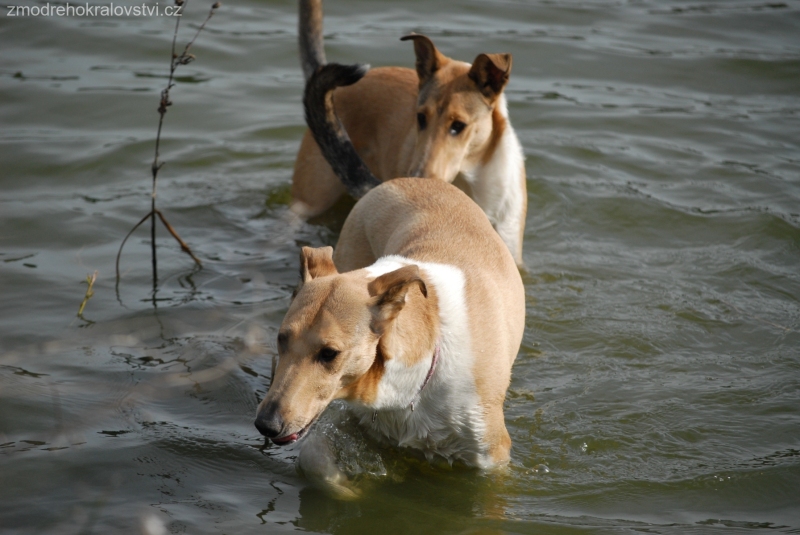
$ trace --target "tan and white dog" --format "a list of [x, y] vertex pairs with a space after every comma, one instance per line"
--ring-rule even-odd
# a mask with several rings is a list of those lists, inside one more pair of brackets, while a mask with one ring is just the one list
[[[443, 181], [400, 177], [373, 188], [356, 204], [344, 224], [336, 249], [303, 247], [300, 257], [301, 280], [278, 334], [279, 361], [269, 390], [257, 409], [256, 428], [278, 446], [292, 443], [304, 436], [333, 399], [345, 399], [368, 433], [393, 445], [422, 452], [430, 461], [437, 458], [485, 469], [508, 461], [511, 442], [504, 423], [503, 403], [524, 330], [525, 300], [523, 284], [513, 258], [481, 209], [458, 188]], [[309, 125], [335, 171], [361, 183], [373, 180], [336, 120], [330, 97], [334, 87], [356, 82], [364, 74], [359, 68], [330, 64], [320, 69], [307, 84], [305, 105]], [[327, 456], [325, 443], [312, 432], [301, 448], [299, 464], [309, 478], [341, 495], [347, 481]]]
[[[440, 53], [429, 38], [422, 35], [407, 35], [401, 40], [413, 40], [416, 57], [416, 70], [397, 67], [374, 68], [357, 84], [335, 91], [335, 109], [359, 154], [373, 174], [381, 181], [405, 176], [434, 178], [454, 183], [466, 192], [483, 210], [508, 247], [518, 265], [522, 265], [522, 241], [527, 208], [526, 176], [522, 149], [509, 120], [504, 90], [513, 64], [511, 54], [479, 54], [471, 64], [451, 59]], [[330, 208], [346, 190], [358, 199], [365, 191], [340, 181], [327, 163], [311, 133], [306, 131], [295, 163], [292, 187], [292, 211], [303, 217], [312, 217]], [[306, 79], [325, 62], [322, 34], [322, 0], [301, 0], [299, 29], [301, 56]]]

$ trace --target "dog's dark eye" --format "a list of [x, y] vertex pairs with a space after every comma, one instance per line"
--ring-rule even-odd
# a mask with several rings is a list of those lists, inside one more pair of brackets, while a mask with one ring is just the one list
[[466, 124], [460, 121], [455, 120], [452, 124], [451, 124], [449, 132], [451, 135], [456, 136], [460, 134], [464, 129], [466, 126]]
[[280, 332], [277, 338], [278, 350], [282, 353], [286, 351], [288, 342], [288, 335], [284, 332]]
[[417, 120], [419, 128], [419, 130], [423, 130], [426, 128], [427, 124], [427, 120], [425, 114], [421, 112], [417, 114]]
[[333, 361], [337, 357], [340, 352], [339, 351], [329, 347], [324, 347], [318, 352], [317, 357], [321, 362], [325, 363], [329, 363]]

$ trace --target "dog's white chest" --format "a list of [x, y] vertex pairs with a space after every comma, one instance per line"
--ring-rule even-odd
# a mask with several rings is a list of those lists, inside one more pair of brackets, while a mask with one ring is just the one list
[[[429, 380], [425, 384], [425, 379], [431, 368], [431, 359], [426, 359], [411, 368], [389, 361], [379, 387], [378, 396], [373, 407], [354, 407], [362, 424], [371, 434], [396, 446], [420, 450], [430, 461], [439, 456], [451, 463], [458, 460], [473, 466], [483, 467], [489, 464], [484, 441], [484, 421], [473, 374], [474, 366], [465, 295], [465, 280], [462, 271], [450, 265], [414, 262], [425, 272], [426, 277], [435, 287], [439, 300], [440, 331], [439, 356]], [[412, 261], [399, 257], [385, 257], [371, 267], [371, 271], [393, 270]]]

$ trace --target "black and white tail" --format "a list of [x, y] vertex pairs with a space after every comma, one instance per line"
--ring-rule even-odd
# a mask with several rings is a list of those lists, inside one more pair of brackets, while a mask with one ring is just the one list
[[357, 65], [343, 65], [332, 63], [317, 68], [305, 85], [304, 104], [306, 122], [324, 156], [346, 188], [349, 194], [356, 198], [360, 198], [368, 191], [381, 183], [370, 171], [355, 149], [347, 133], [335, 113], [333, 102], [333, 91], [338, 87], [354, 84], [366, 74], [369, 66]]
[[323, 17], [322, 0], [299, 0], [299, 20], [298, 31], [301, 62], [306, 82], [310, 79], [313, 73], [320, 67], [326, 64], [323, 36]]

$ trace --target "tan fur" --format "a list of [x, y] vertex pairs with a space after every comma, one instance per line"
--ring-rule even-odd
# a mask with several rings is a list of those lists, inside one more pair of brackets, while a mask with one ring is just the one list
[[[380, 295], [371, 294], [363, 272], [338, 273], [330, 256], [330, 248], [312, 249], [304, 246], [301, 256], [301, 285], [280, 328], [289, 338], [288, 349], [282, 352], [269, 394], [261, 403], [259, 410], [274, 397], [280, 400], [283, 418], [294, 431], [302, 429], [312, 422], [333, 398], [368, 403], [374, 398], [385, 359], [396, 358], [409, 365], [425, 357], [435, 342], [439, 332], [428, 327], [435, 322], [436, 298], [432, 291], [425, 297], [415, 286], [403, 295], [406, 305], [403, 316], [391, 317], [389, 327], [379, 335], [371, 328], [382, 328], [368, 311]], [[342, 355], [328, 368], [311, 359], [323, 345], [342, 350]], [[420, 341], [419, 333], [425, 333]]]
[[492, 112], [492, 132], [481, 160], [481, 164], [487, 164], [492, 157], [505, 130], [507, 121], [496, 107]]
[[[418, 130], [416, 143], [410, 164], [409, 175], [441, 179], [451, 183], [463, 168], [471, 168], [490, 157], [503, 131], [494, 132], [494, 99], [488, 99], [476, 89], [476, 84], [470, 77], [472, 69], [469, 64], [446, 59], [420, 90], [420, 103], [415, 112], [425, 114], [427, 126], [424, 130]], [[458, 136], [451, 135], [450, 128], [456, 120], [467, 125]]]
[[[417, 58], [417, 70], [395, 67], [383, 67], [370, 70], [362, 80], [351, 86], [339, 88], [334, 92], [334, 108], [357, 151], [374, 175], [382, 181], [404, 176], [434, 178], [452, 182], [460, 175], [490, 160], [505, 127], [505, 120], [495, 105], [506, 83], [511, 67], [511, 56], [507, 54], [480, 54], [473, 65], [453, 60], [441, 54], [427, 37], [412, 34]], [[303, 217], [313, 217], [330, 208], [345, 190], [322, 155], [310, 133], [305, 132], [294, 168], [291, 210]], [[450, 133], [455, 120], [467, 126], [457, 136]], [[420, 129], [416, 114], [424, 114], [427, 125]]]
[[[520, 220], [519, 239], [519, 243], [523, 243], [524, 239], [525, 227], [527, 212], [527, 199], [523, 206], [523, 210], [522, 215]], [[521, 165], [520, 179], [522, 183], [522, 188], [527, 196], [526, 183], [527, 179], [526, 174], [526, 170], [523, 162]], [[518, 264], [520, 264], [520, 260], [515, 258]]]
[[[479, 232], [475, 228], [490, 227], [476, 205], [470, 202], [443, 202], [436, 194], [437, 186], [428, 182], [416, 184], [403, 179], [390, 183], [399, 187], [376, 192], [367, 202], [357, 204], [346, 223], [334, 253], [334, 261], [343, 270], [362, 268], [384, 255], [395, 254], [427, 262], [447, 263], [462, 267], [467, 279], [467, 294], [470, 301], [469, 315], [475, 359], [474, 378], [485, 411], [486, 439], [490, 453], [495, 462], [507, 462], [511, 443], [503, 418], [503, 403], [510, 379], [511, 366], [516, 357], [524, 328], [525, 307], [523, 286], [519, 274], [502, 241], [495, 233]], [[424, 220], [409, 218], [405, 211], [390, 213], [383, 207], [404, 204], [423, 209]]]
[[[414, 108], [416, 102], [418, 79], [416, 73], [411, 69], [395, 67], [372, 68], [357, 84], [336, 89], [334, 93], [335, 110], [359, 154], [373, 173], [381, 180], [407, 175], [416, 134]], [[303, 217], [314, 217], [331, 207], [346, 190], [323, 156], [310, 131], [306, 130], [296, 159], [292, 183], [292, 210]]]
[[[280, 328], [287, 337], [273, 383], [258, 412], [277, 404], [285, 424], [282, 434], [296, 433], [312, 423], [328, 403], [337, 397], [367, 404], [374, 399], [386, 362], [397, 358], [409, 365], [429, 357], [440, 336], [437, 292], [424, 273], [411, 265], [372, 279], [364, 268], [382, 256], [398, 255], [413, 261], [453, 265], [465, 274], [465, 294], [474, 363], [472, 371], [485, 425], [484, 441], [487, 453], [496, 464], [508, 461], [510, 441], [503, 419], [503, 403], [509, 383], [511, 367], [519, 348], [524, 327], [525, 305], [523, 284], [511, 255], [478, 206], [457, 189], [441, 182], [399, 178], [369, 192], [353, 209], [346, 222], [332, 258], [329, 248], [315, 249], [304, 248], [301, 257], [301, 286]], [[314, 357], [323, 345], [342, 351], [335, 360], [326, 365]]]
[[378, 386], [384, 373], [386, 358], [381, 344], [379, 341], [373, 364], [365, 374], [355, 380], [344, 388], [341, 397], [348, 400], [357, 401], [366, 404], [374, 402], [377, 396]]

